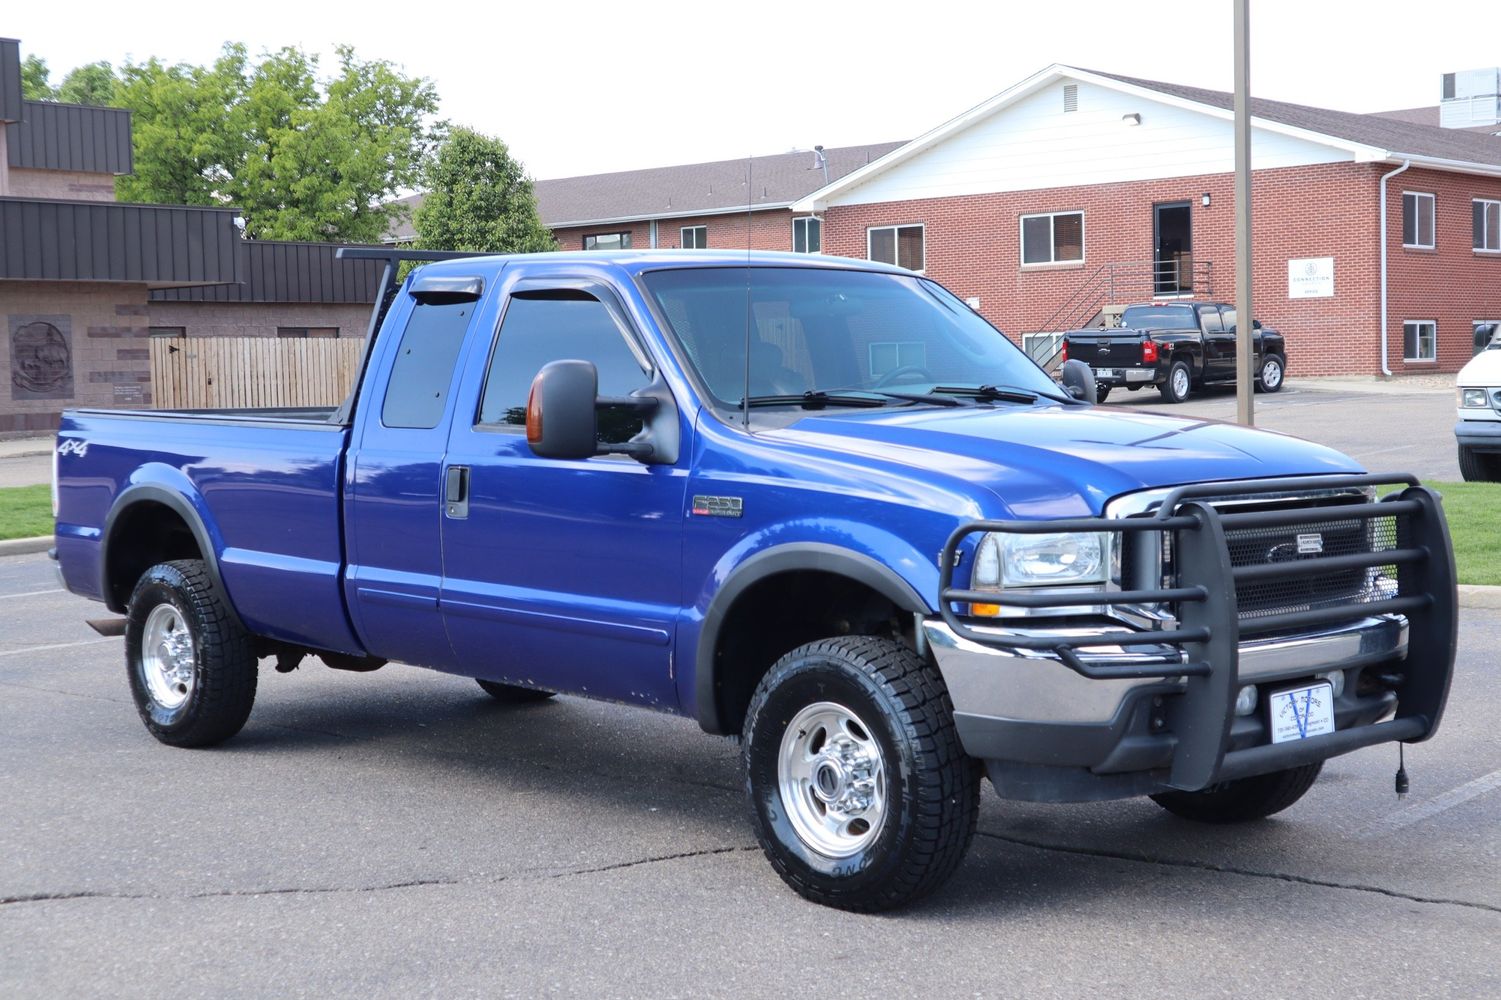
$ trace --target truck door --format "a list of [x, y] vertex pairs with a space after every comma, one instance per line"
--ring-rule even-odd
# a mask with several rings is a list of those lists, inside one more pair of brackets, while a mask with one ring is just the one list
[[[535, 457], [525, 438], [525, 414], [530, 383], [544, 363], [579, 358], [596, 364], [601, 396], [626, 396], [652, 382], [652, 363], [620, 298], [603, 280], [543, 278], [548, 268], [521, 263], [509, 269], [502, 317], [492, 345], [473, 349], [462, 396], [473, 403], [455, 417], [448, 445], [446, 480], [450, 493], [443, 521], [444, 576], [440, 606], [462, 672], [482, 678], [640, 703], [676, 707], [670, 643], [680, 608], [681, 540], [688, 458], [674, 465], [645, 465], [625, 456], [601, 456], [579, 461]], [[600, 439], [621, 442], [641, 429], [639, 415], [600, 413]]]
[[405, 292], [395, 300], [385, 322], [387, 331], [402, 330], [400, 337], [381, 337], [359, 405], [363, 417], [347, 458], [345, 499], [347, 551], [346, 600], [371, 654], [435, 668], [453, 665], [453, 657], [437, 606], [441, 583], [441, 494], [443, 459], [452, 411], [458, 361], [468, 329], [480, 303], [472, 300], [421, 302]]
[[1233, 330], [1227, 331], [1218, 306], [1206, 305], [1197, 308], [1200, 329], [1203, 336], [1205, 351], [1205, 378], [1209, 380], [1233, 380], [1235, 376], [1235, 335]]

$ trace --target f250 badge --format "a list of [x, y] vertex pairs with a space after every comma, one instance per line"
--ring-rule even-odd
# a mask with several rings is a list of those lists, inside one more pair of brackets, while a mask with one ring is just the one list
[[692, 499], [691, 515], [698, 516], [736, 518], [741, 518], [743, 513], [743, 501], [741, 497], [696, 495]]

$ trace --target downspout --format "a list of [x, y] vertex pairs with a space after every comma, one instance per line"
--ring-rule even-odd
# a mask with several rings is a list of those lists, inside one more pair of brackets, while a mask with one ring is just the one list
[[1381, 322], [1381, 370], [1383, 375], [1390, 378], [1393, 374], [1389, 367], [1388, 348], [1388, 254], [1389, 232], [1387, 222], [1387, 181], [1409, 169], [1411, 163], [1410, 159], [1405, 159], [1401, 166], [1383, 175], [1380, 179], [1380, 312]]

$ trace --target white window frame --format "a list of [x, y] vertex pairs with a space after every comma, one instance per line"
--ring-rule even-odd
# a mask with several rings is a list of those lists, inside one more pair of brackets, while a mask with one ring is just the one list
[[[680, 227], [680, 236], [679, 247], [683, 249], [706, 249], [708, 240], [707, 232], [708, 228], [706, 224]], [[693, 240], [693, 246], [689, 246], [689, 233], [698, 234], [701, 230], [702, 236], [702, 243], [696, 235]]]
[[[1407, 198], [1411, 197], [1417, 199], [1414, 205], [1421, 205], [1426, 198], [1429, 209], [1431, 242], [1427, 243], [1418, 242], [1410, 243], [1406, 242], [1406, 233], [1403, 233], [1403, 246], [1407, 248], [1422, 249], [1436, 249], [1436, 196], [1432, 193], [1427, 192], [1403, 191], [1403, 217], [1405, 225], [1405, 205]], [[1415, 228], [1414, 239], [1421, 239], [1421, 214], [1415, 209]]]
[[[792, 244], [791, 248], [793, 252], [822, 254], [822, 243], [821, 232], [823, 219], [815, 215], [795, 217], [792, 220]], [[808, 242], [808, 230], [811, 225], [816, 225], [818, 232], [818, 239], [819, 249], [815, 250], [806, 249]], [[797, 248], [797, 233], [799, 223], [803, 223], [805, 249], [800, 252]]]
[[919, 274], [924, 274], [926, 267], [926, 242], [925, 223], [913, 223], [909, 224], [897, 224], [871, 227], [867, 227], [867, 260], [876, 260], [872, 255], [872, 237], [875, 232], [889, 230], [893, 232], [894, 240], [894, 250], [898, 260], [891, 262], [894, 266], [904, 266], [899, 263], [900, 253], [900, 238], [899, 234], [901, 230], [915, 228], [920, 230], [922, 234], [922, 250], [923, 266], [915, 269], [909, 269]]
[[[872, 379], [878, 379], [892, 372], [908, 367], [927, 368], [926, 341], [880, 341], [869, 343], [867, 347], [868, 357], [868, 369]], [[878, 348], [892, 348], [896, 352], [895, 364], [877, 371], [876, 358]], [[910, 352], [915, 349], [916, 357], [903, 358], [904, 348]]]
[[[1022, 350], [1035, 362], [1040, 365], [1052, 358], [1058, 353], [1065, 335], [1061, 332], [1034, 332], [1022, 334]], [[1039, 354], [1034, 345], [1040, 343], [1044, 344], [1043, 351]]]
[[[1437, 361], [1437, 324], [1435, 320], [1405, 320], [1403, 324], [1403, 361], [1411, 363], [1432, 363]], [[1419, 327], [1415, 340], [1416, 347], [1421, 352], [1423, 341], [1421, 327], [1427, 325], [1431, 330], [1431, 335], [1429, 339], [1432, 353], [1429, 357], [1418, 356], [1414, 357], [1407, 354], [1407, 331], [1409, 327]]]
[[[1033, 213], [1020, 216], [1018, 222], [1018, 260], [1022, 268], [1032, 268], [1049, 267], [1061, 264], [1076, 265], [1085, 263], [1085, 229], [1086, 223], [1084, 210], [1072, 210], [1047, 213]], [[1078, 215], [1080, 222], [1080, 258], [1060, 260], [1054, 257], [1056, 250], [1056, 218], [1062, 216], [1073, 216]], [[1028, 219], [1049, 218], [1049, 231], [1048, 242], [1049, 260], [1026, 262], [1025, 245], [1025, 224]]]
[[1482, 231], [1478, 234], [1472, 234], [1472, 239], [1473, 249], [1476, 253], [1501, 253], [1501, 200], [1486, 198], [1472, 198], [1472, 228], [1473, 226], [1473, 205], [1487, 206], [1482, 213]]
[[[602, 232], [582, 234], [581, 243], [581, 249], [592, 252], [599, 250], [619, 250], [630, 249], [633, 239], [631, 230], [620, 230], [618, 231]], [[598, 246], [598, 240], [610, 237], [618, 237], [620, 241], [620, 246], [607, 246], [602, 248]], [[589, 245], [590, 240], [596, 241], [594, 246]]]

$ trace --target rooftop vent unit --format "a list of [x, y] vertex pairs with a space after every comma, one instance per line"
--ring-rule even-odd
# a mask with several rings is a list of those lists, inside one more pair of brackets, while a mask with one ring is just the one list
[[1501, 123], [1501, 68], [1493, 67], [1443, 74], [1440, 109], [1440, 124], [1446, 128], [1466, 128], [1483, 127]]

